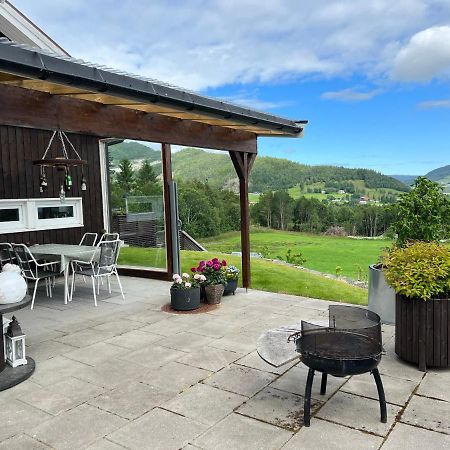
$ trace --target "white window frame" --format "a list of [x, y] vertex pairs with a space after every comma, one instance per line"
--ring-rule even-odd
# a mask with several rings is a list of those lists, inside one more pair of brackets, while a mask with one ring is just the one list
[[[0, 223], [0, 234], [32, 231], [84, 227], [82, 199], [81, 197], [66, 198], [63, 204], [59, 198], [43, 198], [21, 199], [10, 199], [4, 200], [0, 199], [0, 209], [4, 209], [19, 208], [19, 221]], [[57, 206], [73, 206], [74, 217], [47, 219], [38, 219], [38, 208], [47, 207], [54, 207]]]
[[0, 201], [0, 209], [19, 209], [19, 220], [17, 221], [0, 222], [0, 232], [7, 233], [12, 231], [18, 229], [25, 227], [25, 219], [24, 206], [22, 203], [18, 203], [14, 201], [8, 201]]

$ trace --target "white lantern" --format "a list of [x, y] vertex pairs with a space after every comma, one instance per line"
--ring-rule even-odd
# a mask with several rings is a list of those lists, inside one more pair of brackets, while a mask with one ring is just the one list
[[4, 337], [5, 343], [5, 352], [6, 360], [10, 366], [15, 367], [28, 364], [25, 353], [25, 335], [22, 331], [20, 326], [15, 317], [13, 315], [12, 320]]

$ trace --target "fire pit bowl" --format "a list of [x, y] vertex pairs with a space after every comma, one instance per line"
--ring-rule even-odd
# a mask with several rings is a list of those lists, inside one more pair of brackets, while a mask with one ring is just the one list
[[291, 335], [288, 340], [294, 341], [301, 360], [309, 369], [305, 393], [304, 424], [309, 427], [310, 421], [310, 404], [311, 392], [315, 371], [322, 372], [321, 395], [326, 394], [327, 374], [338, 377], [363, 374], [370, 371], [374, 377], [378, 391], [380, 404], [381, 420], [384, 424], [387, 420], [385, 398], [382, 382], [377, 367], [381, 359], [382, 351], [381, 320], [377, 314], [362, 308], [348, 306], [334, 305], [329, 307], [329, 327], [321, 326], [303, 321], [301, 323], [301, 331]]

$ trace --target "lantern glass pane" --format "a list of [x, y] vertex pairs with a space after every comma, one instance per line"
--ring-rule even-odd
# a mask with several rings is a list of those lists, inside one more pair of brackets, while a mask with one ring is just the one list
[[12, 341], [9, 339], [7, 337], [5, 342], [6, 344], [6, 355], [8, 360], [12, 361], [13, 357], [13, 348]]
[[22, 339], [18, 339], [20, 340], [15, 341], [15, 351], [16, 359], [22, 359], [24, 356], [23, 340]]

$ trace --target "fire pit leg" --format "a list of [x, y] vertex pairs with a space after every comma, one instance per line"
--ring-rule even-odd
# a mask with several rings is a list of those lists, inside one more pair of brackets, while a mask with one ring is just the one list
[[315, 370], [311, 368], [309, 368], [309, 369], [306, 386], [305, 390], [304, 407], [304, 425], [307, 427], [311, 426], [310, 425], [310, 420], [311, 398], [311, 394], [313, 382], [314, 378]]
[[321, 395], [325, 395], [326, 394], [327, 382], [327, 373], [323, 372], [322, 375], [321, 384], [320, 393]]
[[375, 380], [378, 392], [380, 406], [381, 418], [381, 422], [386, 424], [387, 420], [387, 413], [385, 395], [383, 385], [379, 372], [380, 371], [376, 368], [372, 370], [372, 374]]

